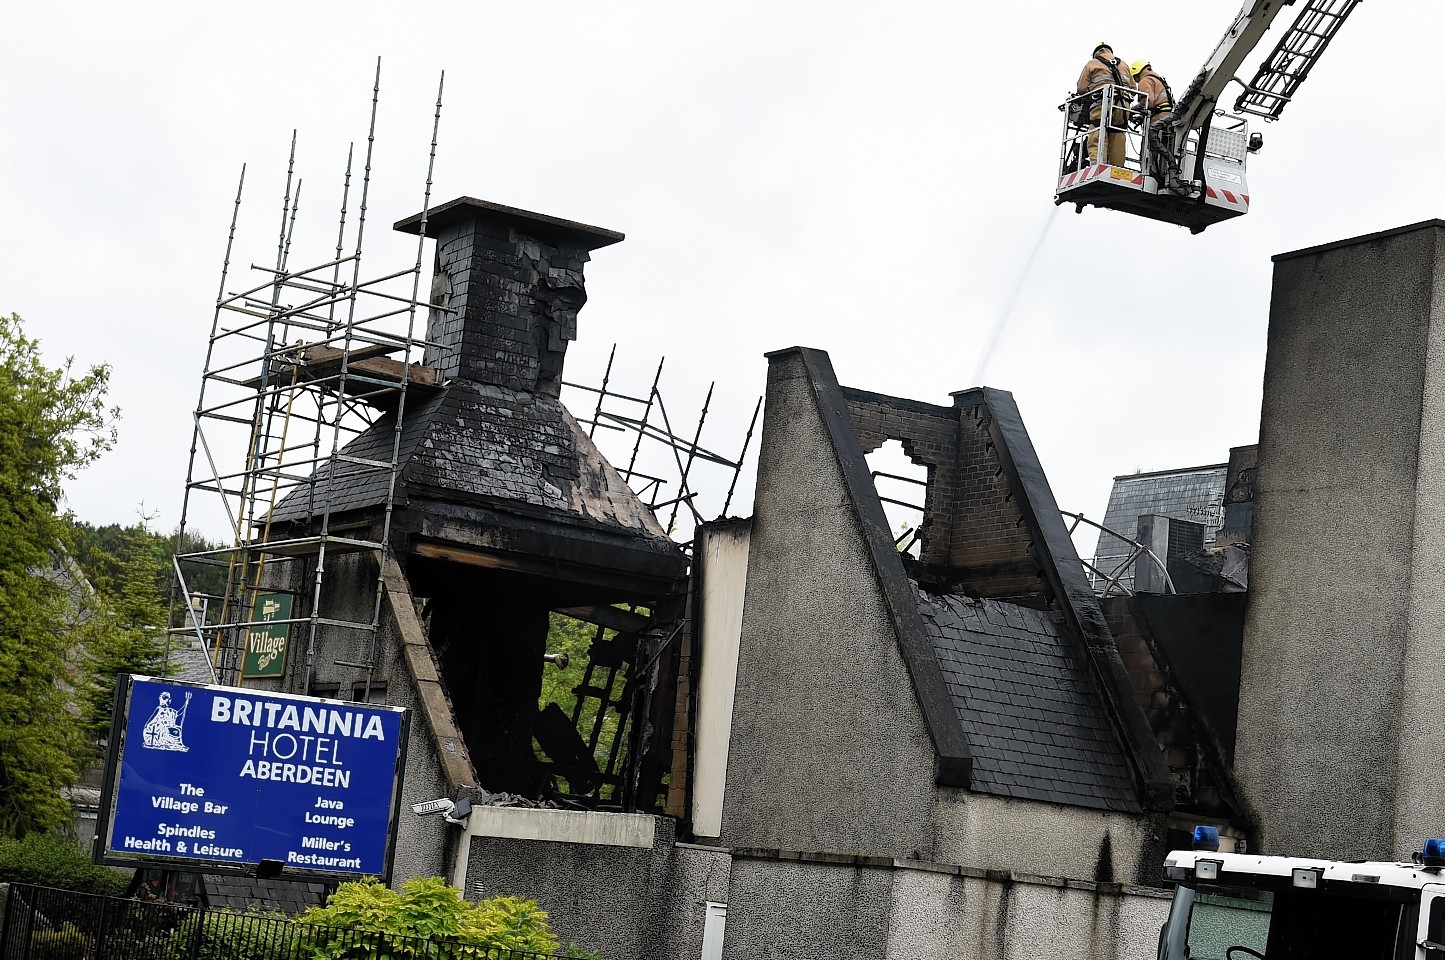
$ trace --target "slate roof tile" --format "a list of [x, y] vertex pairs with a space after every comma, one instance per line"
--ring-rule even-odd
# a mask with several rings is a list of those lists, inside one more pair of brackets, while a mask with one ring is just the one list
[[169, 654], [168, 670], [167, 677], [171, 679], [206, 684], [215, 683], [215, 677], [210, 666], [208, 651], [198, 639], [178, 634], [178, 640], [172, 644]]
[[[432, 495], [451, 493], [501, 502], [512, 501], [587, 520], [634, 535], [666, 553], [677, 549], [617, 475], [601, 468], [600, 456], [557, 398], [458, 379], [425, 402], [407, 409], [399, 441], [399, 459], [403, 466], [396, 481], [395, 502], [405, 504], [408, 495], [424, 488]], [[325, 464], [318, 469], [317, 497], [329, 499], [334, 513], [384, 504], [391, 471], [343, 461], [338, 463], [332, 483]], [[387, 414], [347, 444], [343, 452], [350, 456], [390, 463], [396, 436], [394, 415]], [[307, 487], [297, 487], [274, 508], [274, 521], [302, 520], [320, 511], [308, 502]]]
[[973, 757], [972, 788], [980, 792], [1115, 811], [1139, 812], [1140, 808], [1132, 769], [1077, 640], [1047, 612], [998, 601], [918, 592], [919, 608]]
[[[1223, 521], [1222, 505], [1228, 465], [1218, 465], [1164, 473], [1116, 477], [1112, 488], [1102, 525], [1129, 538], [1135, 538], [1139, 516], [1156, 515], [1206, 524], [1205, 544], [1211, 544]], [[1116, 537], [1101, 532], [1096, 545], [1094, 567], [1111, 574], [1128, 556], [1132, 547]], [[1119, 579], [1125, 587], [1132, 587], [1133, 571], [1128, 569]]]
[[206, 875], [205, 882], [208, 903], [211, 908], [223, 908], [241, 911], [250, 910], [276, 911], [294, 915], [325, 902], [329, 885], [318, 882], [301, 882], [294, 880], [267, 880], [227, 875]]

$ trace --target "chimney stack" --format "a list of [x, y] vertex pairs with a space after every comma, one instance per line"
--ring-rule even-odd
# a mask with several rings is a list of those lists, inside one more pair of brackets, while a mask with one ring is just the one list
[[[437, 241], [430, 301], [448, 308], [430, 310], [424, 361], [447, 380], [458, 379], [558, 397], [568, 342], [576, 338], [576, 317], [586, 299], [583, 270], [592, 250], [624, 240], [621, 233], [463, 196], [428, 211], [427, 234]], [[413, 234], [420, 232], [421, 213], [394, 224], [397, 230]]]

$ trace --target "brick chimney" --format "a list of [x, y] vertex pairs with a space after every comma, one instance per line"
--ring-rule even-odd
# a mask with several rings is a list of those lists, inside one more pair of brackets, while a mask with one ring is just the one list
[[[426, 233], [437, 241], [430, 301], [449, 308], [429, 311], [425, 362], [447, 379], [458, 379], [558, 397], [567, 343], [576, 338], [576, 317], [586, 299], [583, 272], [590, 251], [625, 239], [621, 233], [463, 196], [429, 211]], [[420, 231], [420, 213], [394, 224], [398, 231], [415, 234]]]

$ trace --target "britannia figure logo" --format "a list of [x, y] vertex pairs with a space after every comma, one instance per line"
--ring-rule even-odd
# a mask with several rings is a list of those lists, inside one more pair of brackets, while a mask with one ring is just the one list
[[143, 745], [148, 749], [187, 752], [188, 748], [183, 741], [183, 727], [187, 710], [192, 694], [187, 691], [182, 708], [178, 712], [171, 704], [171, 695], [167, 690], [159, 694], [158, 705], [142, 730]]

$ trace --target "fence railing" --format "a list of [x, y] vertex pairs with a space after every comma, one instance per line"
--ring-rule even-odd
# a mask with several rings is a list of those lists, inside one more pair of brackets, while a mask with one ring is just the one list
[[548, 960], [552, 955], [477, 946], [448, 940], [393, 936], [355, 929], [313, 926], [280, 917], [102, 896], [21, 884], [10, 885], [3, 928], [0, 932], [0, 957], [4, 960]]

